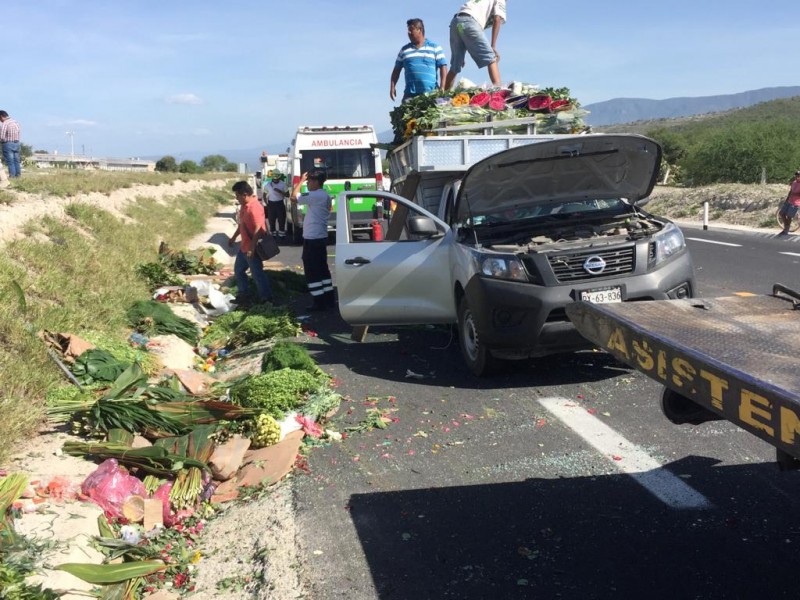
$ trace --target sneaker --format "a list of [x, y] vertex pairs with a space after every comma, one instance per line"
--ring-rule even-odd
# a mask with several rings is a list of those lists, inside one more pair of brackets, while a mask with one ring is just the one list
[[784, 236], [789, 234], [789, 230], [788, 229], [784, 229], [777, 235], [782, 236]]
[[286, 235], [287, 234], [283, 231], [278, 231], [276, 235], [281, 238], [285, 237]]
[[248, 297], [236, 296], [232, 302], [234, 304], [239, 308], [246, 308], [252, 305], [252, 300]]

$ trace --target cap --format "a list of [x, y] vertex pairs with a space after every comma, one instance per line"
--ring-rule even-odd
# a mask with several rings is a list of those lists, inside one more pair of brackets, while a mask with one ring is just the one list
[[271, 177], [274, 178], [279, 178], [283, 175], [281, 171], [278, 169], [273, 169], [271, 172]]

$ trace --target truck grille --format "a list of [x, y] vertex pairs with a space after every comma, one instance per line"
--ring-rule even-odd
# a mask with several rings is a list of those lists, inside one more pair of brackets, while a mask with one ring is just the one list
[[[631, 246], [614, 250], [594, 251], [548, 256], [548, 261], [555, 276], [559, 282], [570, 282], [601, 278], [614, 277], [632, 272], [634, 268], [634, 254], [635, 248]], [[594, 274], [587, 272], [583, 266], [587, 259], [596, 256], [605, 260], [606, 265], [602, 273]]]

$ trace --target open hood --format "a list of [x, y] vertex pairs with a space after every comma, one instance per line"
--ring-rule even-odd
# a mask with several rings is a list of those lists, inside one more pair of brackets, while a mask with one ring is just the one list
[[649, 195], [656, 182], [661, 158], [661, 148], [656, 142], [643, 136], [628, 134], [589, 134], [562, 136], [556, 139], [533, 143], [499, 152], [473, 165], [465, 174], [457, 200], [456, 211], [458, 220], [462, 222], [471, 216], [487, 215], [501, 211], [552, 203], [605, 198], [623, 198], [632, 204]]

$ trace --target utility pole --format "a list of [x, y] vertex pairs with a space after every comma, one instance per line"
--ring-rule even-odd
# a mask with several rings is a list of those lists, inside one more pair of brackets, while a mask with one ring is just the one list
[[74, 163], [74, 131], [69, 131], [65, 132], [65, 134], [70, 136], [71, 140], [71, 163]]

